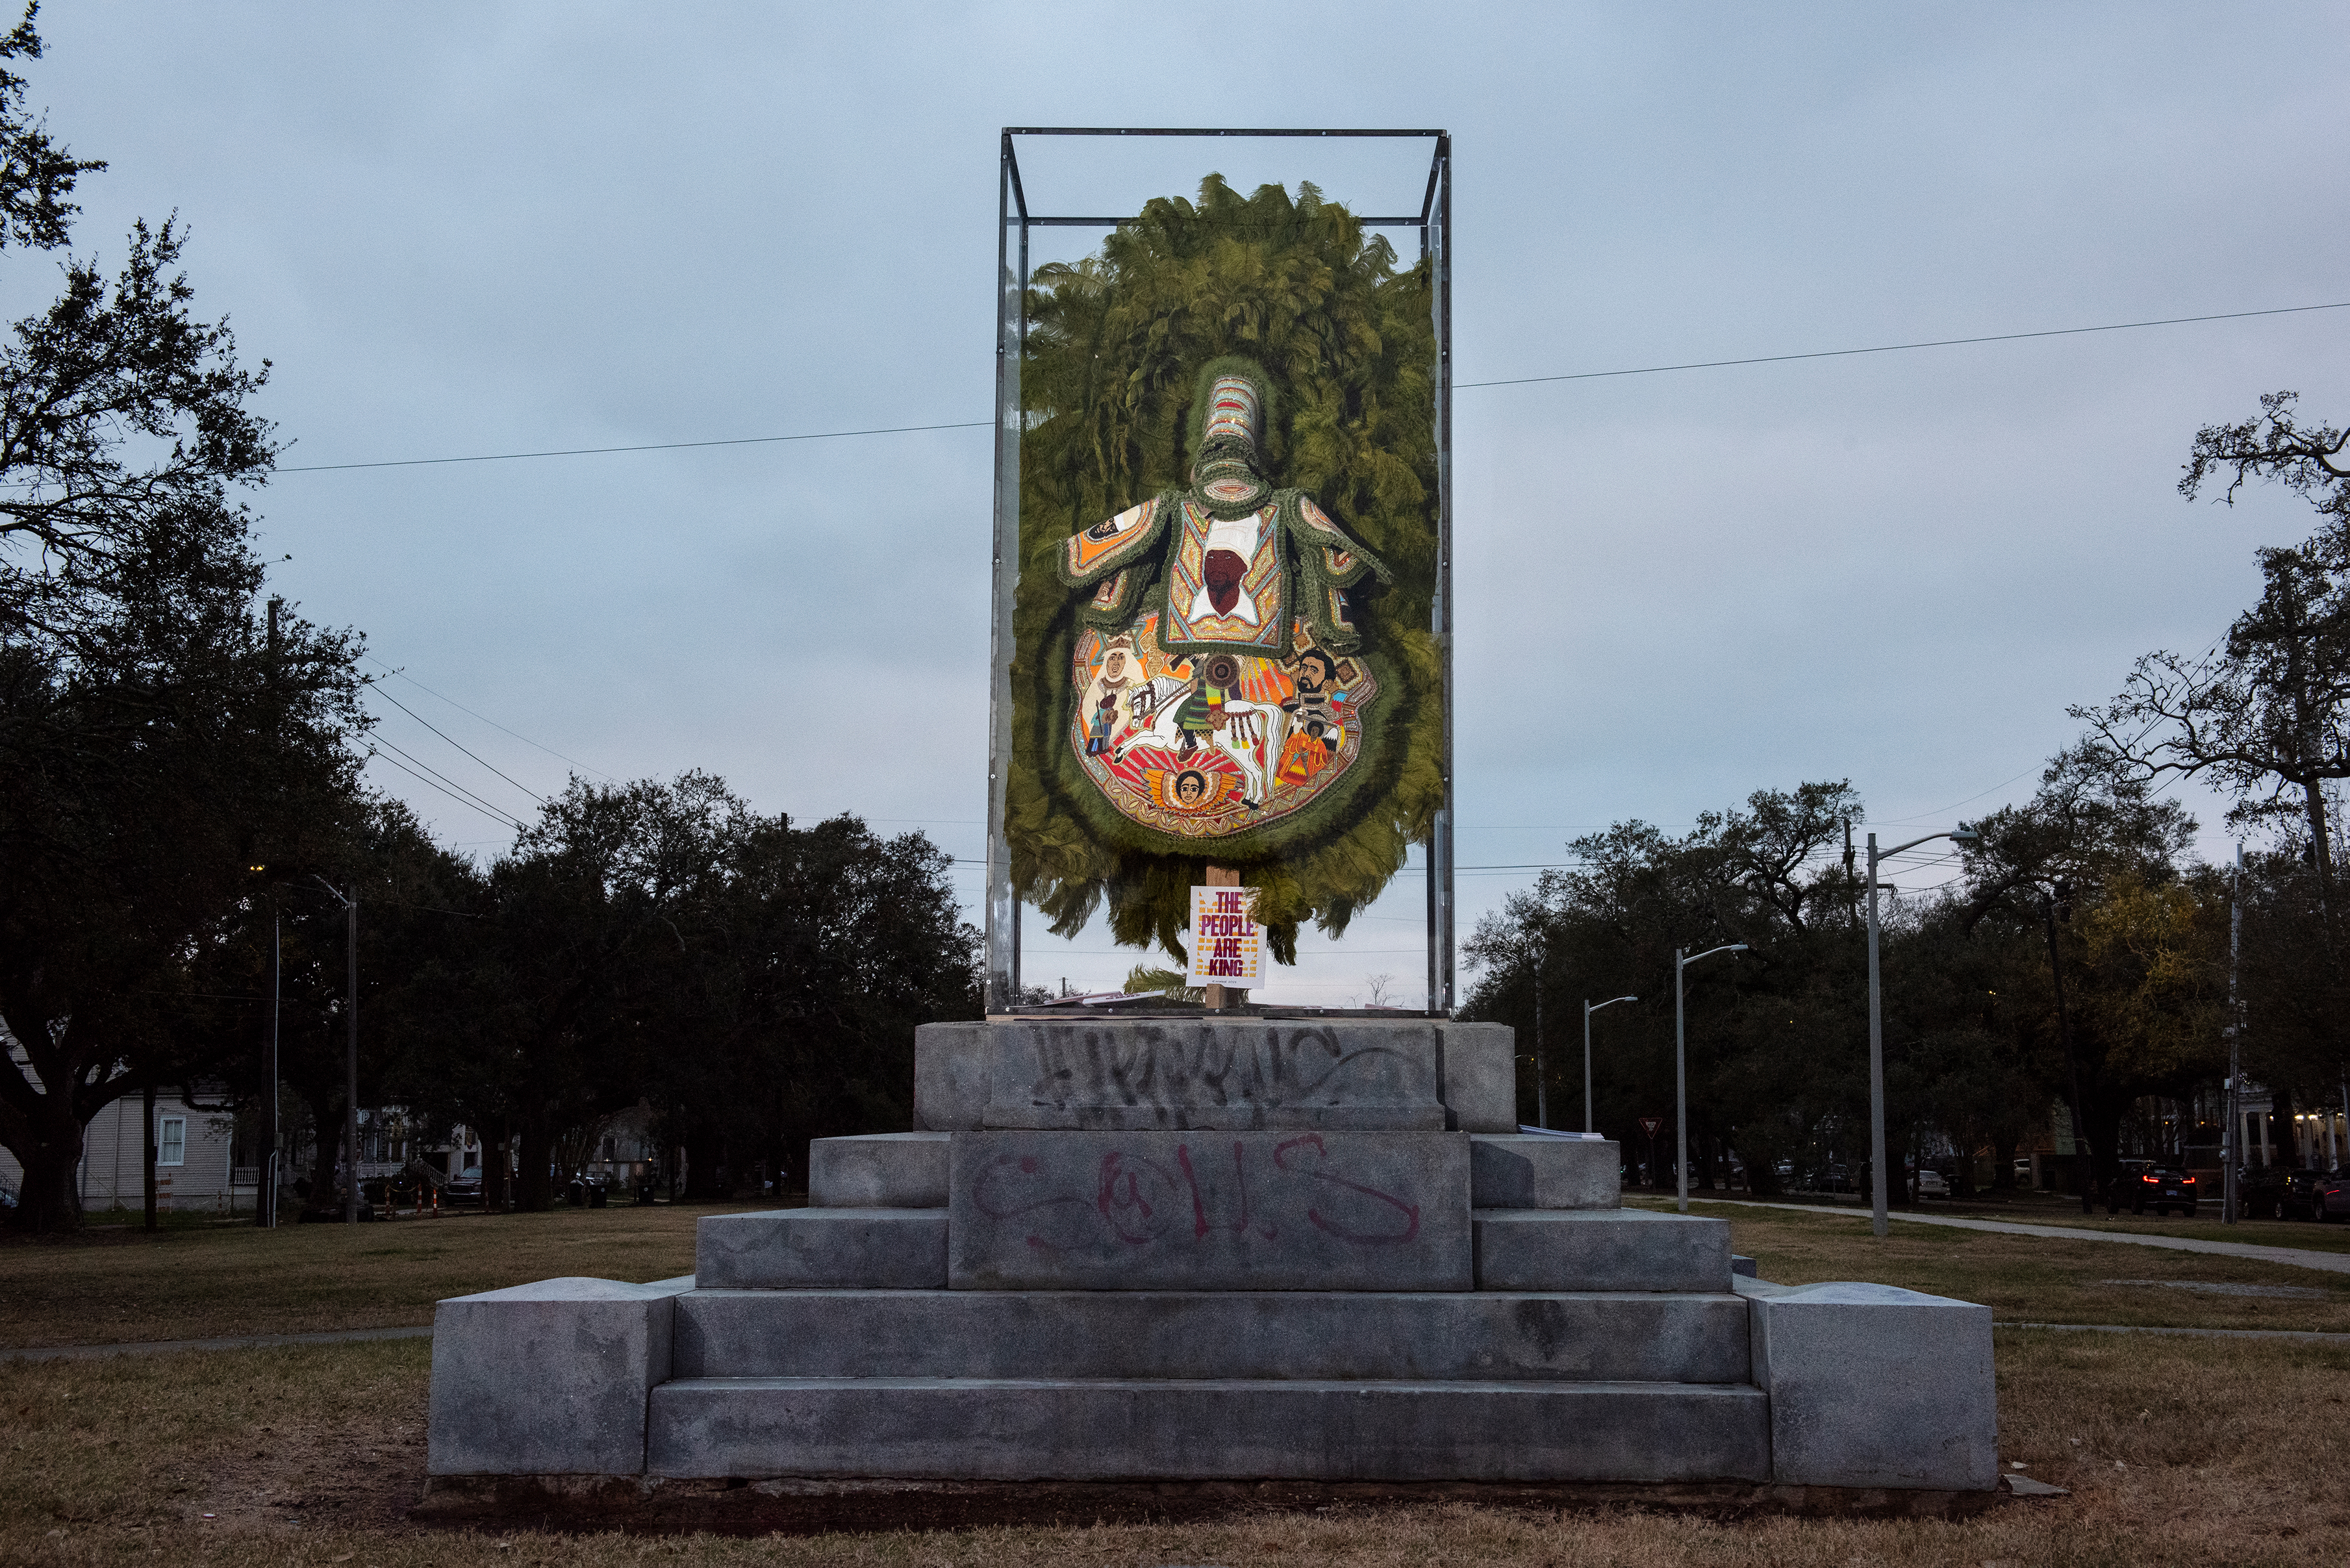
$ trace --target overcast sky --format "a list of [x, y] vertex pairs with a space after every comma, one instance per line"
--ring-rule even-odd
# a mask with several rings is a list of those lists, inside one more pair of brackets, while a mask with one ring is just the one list
[[[1471, 382], [2350, 302], [2350, 8], [2248, 6], [2217, 27], [2209, 5], [178, 5], [54, 0], [30, 92], [57, 137], [112, 168], [85, 183], [77, 252], [119, 262], [130, 219], [181, 213], [200, 310], [230, 315], [296, 467], [983, 421], [990, 414], [997, 130], [1008, 125], [1443, 126], [1456, 138], [1456, 377]], [[2305, 535], [2307, 507], [2272, 491], [2229, 509], [2182, 503], [2172, 488], [2193, 431], [2290, 387], [2315, 419], [2350, 421], [2350, 309], [1960, 348], [1460, 391], [1456, 403], [1457, 778], [1463, 927], [1534, 873], [1472, 868], [1556, 863], [1574, 833], [1630, 816], [1676, 826], [1761, 788], [1850, 777], [1886, 831], [1909, 836], [2028, 794], [2043, 760], [2075, 735], [2064, 706], [2110, 696], [2139, 652], [2205, 648], [2256, 592], [2253, 547]], [[527, 788], [500, 779], [381, 700], [381, 738], [519, 815], [578, 763], [600, 778], [715, 770], [761, 809], [926, 831], [950, 850], [975, 919], [983, 805], [989, 433], [965, 430], [683, 451], [281, 474], [257, 499], [281, 587], [312, 619], [362, 628], [400, 701]], [[1040, 150], [1028, 190], [1064, 210], [1190, 191], [1208, 170], [1389, 207], [1421, 177], [1349, 149], [1295, 143]], [[1419, 1002], [1420, 883], [1408, 876], [1343, 945], [1317, 944], [1266, 998], [1346, 1003], [1390, 973], [1396, 1000]], [[1026, 979], [1114, 985], [1133, 960], [1097, 930], [1058, 944], [1030, 924]], [[369, 774], [470, 854], [494, 855], [511, 831], [379, 761]], [[18, 256], [0, 289], [19, 315], [55, 289], [48, 262]]]

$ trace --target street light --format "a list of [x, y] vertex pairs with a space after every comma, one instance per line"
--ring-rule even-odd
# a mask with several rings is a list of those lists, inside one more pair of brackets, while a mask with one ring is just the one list
[[1869, 1016], [1869, 1060], [1871, 1110], [1871, 1158], [1873, 1176], [1872, 1232], [1880, 1239], [1888, 1234], [1888, 1179], [1886, 1152], [1884, 1075], [1879, 973], [1878, 867], [1882, 860], [1936, 839], [1948, 838], [1960, 845], [1981, 845], [1981, 833], [1961, 825], [1951, 831], [1927, 835], [1881, 852], [1875, 833], [1867, 834], [1867, 959]]
[[1585, 1047], [1584, 1103], [1586, 1114], [1586, 1135], [1593, 1133], [1592, 1059], [1590, 1016], [1594, 1012], [1620, 1002], [1638, 1002], [1638, 996], [1625, 995], [1595, 1004], [1586, 999], [1584, 1004], [1584, 1040]]
[[1719, 952], [1749, 950], [1746, 943], [1724, 944], [1693, 957], [1684, 957], [1685, 950], [1677, 949], [1675, 956], [1676, 1023], [1676, 1091], [1678, 1209], [1682, 1215], [1688, 1213], [1688, 1146], [1686, 1122], [1685, 1068], [1685, 1041], [1682, 972], [1686, 966]]

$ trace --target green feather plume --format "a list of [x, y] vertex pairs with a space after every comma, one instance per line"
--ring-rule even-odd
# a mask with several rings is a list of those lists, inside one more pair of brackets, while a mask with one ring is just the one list
[[[1427, 264], [1399, 269], [1393, 247], [1307, 183], [1295, 197], [1271, 184], [1244, 198], [1211, 174], [1193, 201], [1158, 198], [1108, 236], [1098, 256], [1037, 268], [1027, 301], [1031, 331], [1022, 369], [1021, 577], [1014, 606], [1013, 753], [1006, 819], [1015, 890], [1066, 935], [1106, 909], [1115, 940], [1182, 957], [1190, 893], [1210, 860], [1238, 867], [1254, 888], [1275, 959], [1294, 963], [1296, 930], [1308, 919], [1334, 936], [1402, 868], [1409, 845], [1425, 840], [1441, 796], [1440, 657], [1430, 629], [1437, 561], [1434, 294]], [[1240, 854], [1173, 841], [1119, 815], [1089, 782], [1066, 739], [1066, 679], [1083, 600], [1061, 582], [1058, 552], [1068, 536], [1148, 498], [1186, 489], [1211, 380], [1234, 367], [1263, 375], [1264, 475], [1274, 486], [1304, 492], [1367, 549], [1369, 562], [1349, 592], [1362, 599], [1360, 650], [1382, 687], [1365, 753], [1332, 788], [1284, 823], [1279, 853]], [[1133, 603], [1156, 584], [1137, 579]]]

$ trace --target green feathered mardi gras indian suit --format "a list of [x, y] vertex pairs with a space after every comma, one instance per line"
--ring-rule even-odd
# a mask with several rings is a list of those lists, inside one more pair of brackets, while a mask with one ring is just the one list
[[1272, 488], [1263, 472], [1263, 433], [1274, 388], [1255, 363], [1228, 357], [1203, 369], [1191, 409], [1193, 463], [1189, 488], [1163, 493], [1066, 539], [1055, 565], [1074, 598], [1078, 628], [1068, 659], [1061, 733], [1090, 788], [1129, 826], [1139, 844], [1163, 853], [1245, 862], [1280, 856], [1284, 846], [1325, 830], [1378, 768], [1383, 680], [1360, 633], [1360, 587], [1390, 578], [1388, 568], [1299, 491]]
[[1084, 261], [1041, 266], [1025, 300], [1018, 471], [1019, 569], [1012, 616], [1010, 744], [1003, 822], [1015, 894], [1065, 936], [1101, 917], [1118, 943], [1184, 955], [1191, 891], [1210, 864], [1235, 868], [1256, 895], [1274, 957], [1289, 963], [1305, 921], [1335, 936], [1398, 875], [1444, 800], [1442, 655], [1430, 626], [1440, 561], [1433, 269], [1427, 261], [1399, 271], [1391, 247], [1310, 186], [1239, 193], [1210, 175], [1194, 201], [1156, 198]]

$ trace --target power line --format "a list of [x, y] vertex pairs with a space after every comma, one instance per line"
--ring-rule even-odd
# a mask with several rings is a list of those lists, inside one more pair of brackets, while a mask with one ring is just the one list
[[410, 466], [420, 466], [736, 446], [939, 431], [992, 427], [993, 420], [951, 423], [725, 439], [574, 449], [567, 449], [401, 460], [383, 460], [341, 463], [282, 467], [273, 470], [278, 473], [314, 472]]
[[[2264, 309], [1837, 349], [1539, 376], [1453, 384], [1460, 389], [1607, 379], [1719, 368], [1728, 368], [2128, 330], [2350, 308], [2350, 301]], [[281, 474], [629, 453], [775, 443], [993, 427], [993, 420], [922, 425], [666, 442], [278, 467], [272, 472]]]
[[442, 701], [533, 747], [608, 782], [616, 782], [616, 776], [592, 767], [519, 733], [416, 680], [403, 670], [399, 669], [372, 655], [368, 658], [387, 670]]
[[[374, 749], [377, 745], [413, 763], [417, 766], [401, 766], [395, 757], [385, 757], [382, 752], [374, 754], [412, 778], [431, 785], [462, 806], [470, 806], [503, 827], [513, 827], [514, 832], [523, 832], [522, 825], [466, 787], [411, 753], [402, 753], [397, 746], [380, 737], [369, 743]], [[432, 778], [425, 778], [425, 774], [432, 774]], [[415, 770], [423, 768], [423, 774]]]
[[476, 763], [530, 796], [535, 803], [544, 805], [546, 797], [513, 779], [430, 723], [374, 683], [369, 683], [369, 689]]
[[502, 826], [522, 831], [519, 824], [486, 807], [477, 805], [400, 763], [392, 757], [379, 753], [374, 754], [374, 760], [380, 760], [417, 779], [479, 814], [489, 817]]
[[1457, 389], [1613, 378], [1695, 369], [1765, 364], [2126, 330], [2177, 325], [2350, 308], [2350, 301], [2337, 303], [2045, 330], [2030, 331], [1822, 351], [1813, 351], [1769, 356], [1454, 384]]
[[466, 798], [491, 811], [499, 813], [502, 819], [510, 826], [520, 826], [519, 823], [484, 796], [460, 784], [452, 778], [426, 763], [420, 758], [379, 735], [369, 740], [370, 748], [380, 747], [390, 752], [455, 790]]

